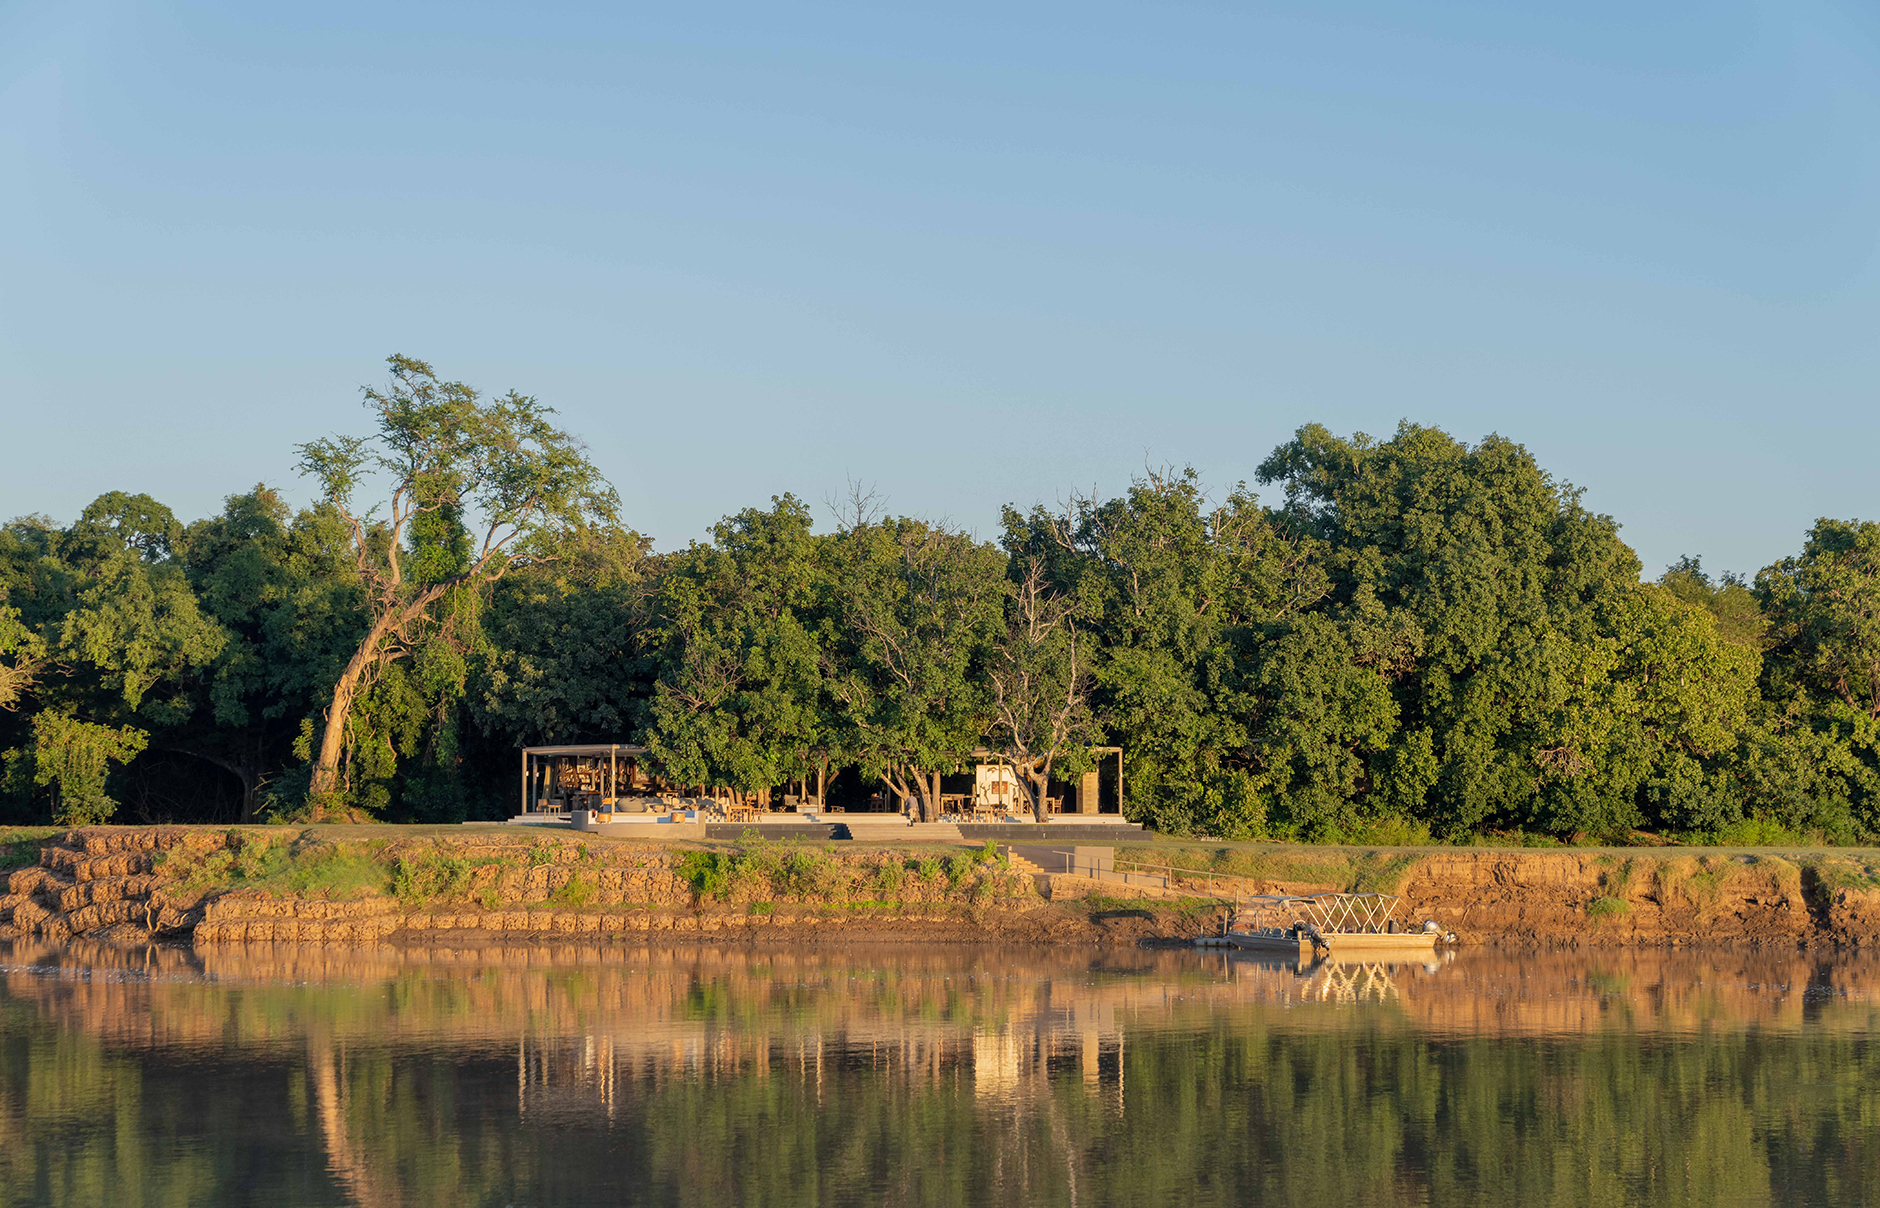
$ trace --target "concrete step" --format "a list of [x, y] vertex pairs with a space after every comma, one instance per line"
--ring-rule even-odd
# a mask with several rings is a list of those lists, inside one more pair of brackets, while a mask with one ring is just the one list
[[1031, 877], [1040, 895], [1048, 897], [1050, 893], [1052, 874], [1045, 871], [1029, 859], [1008, 852], [1009, 865], [1014, 872]]
[[934, 842], [958, 842], [963, 840], [959, 827], [951, 823], [916, 823], [911, 825], [896, 817], [887, 817], [878, 821], [849, 817], [841, 825], [847, 833], [845, 837], [855, 841], [874, 842], [900, 842], [911, 841]]

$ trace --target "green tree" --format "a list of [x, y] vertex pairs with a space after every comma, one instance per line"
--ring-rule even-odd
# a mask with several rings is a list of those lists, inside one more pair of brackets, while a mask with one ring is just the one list
[[[1589, 821], [1554, 817], [1541, 808], [1541, 786], [1553, 741], [1545, 705], [1548, 679], [1581, 658], [1578, 648], [1600, 636], [1600, 607], [1637, 584], [1638, 565], [1610, 518], [1586, 512], [1577, 490], [1553, 481], [1521, 446], [1494, 435], [1471, 448], [1434, 429], [1403, 424], [1390, 441], [1340, 440], [1316, 425], [1304, 427], [1260, 466], [1260, 480], [1285, 484], [1287, 524], [1321, 544], [1333, 587], [1327, 610], [1360, 636], [1353, 659], [1379, 668], [1389, 678], [1405, 738], [1371, 752], [1372, 779], [1396, 778], [1399, 801], [1454, 836], [1488, 824], [1531, 820], [1554, 829]], [[1429, 786], [1419, 802], [1411, 789], [1427, 773]], [[1621, 827], [1626, 819], [1613, 815], [1598, 824]]]
[[691, 785], [723, 784], [758, 793], [815, 770], [818, 756], [835, 737], [823, 701], [823, 621], [827, 604], [827, 574], [806, 507], [786, 494], [768, 510], [747, 509], [714, 525], [713, 545], [696, 544], [673, 556], [658, 585], [647, 646], [657, 668], [645, 740], [659, 769], [672, 782]]
[[[216, 621], [228, 638], [200, 688], [202, 699], [186, 723], [156, 737], [154, 749], [182, 752], [233, 775], [241, 786], [240, 820], [254, 821], [270, 781], [280, 781], [293, 758], [293, 746], [300, 729], [330, 697], [332, 684], [363, 638], [361, 590], [350, 545], [350, 528], [335, 509], [323, 503], [296, 514], [268, 487], [258, 484], [252, 491], [226, 498], [222, 514], [187, 526], [179, 542], [181, 560], [202, 611]], [[272, 792], [290, 798], [294, 791], [277, 782]]]
[[1713, 615], [1718, 633], [1724, 640], [1757, 649], [1761, 648], [1767, 624], [1752, 586], [1740, 575], [1728, 571], [1714, 579], [1703, 569], [1700, 557], [1685, 555], [1665, 570], [1657, 582], [1683, 602], [1703, 607]]
[[[298, 445], [301, 472], [320, 481], [325, 501], [345, 520], [369, 622], [365, 635], [336, 678], [313, 764], [310, 791], [317, 804], [334, 798], [355, 701], [387, 667], [432, 643], [453, 638], [452, 627], [483, 589], [514, 567], [553, 557], [574, 532], [616, 521], [617, 500], [576, 440], [550, 423], [552, 409], [514, 391], [487, 402], [468, 385], [440, 380], [428, 363], [393, 355], [388, 388], [364, 390], [377, 430], [371, 437], [334, 437]], [[353, 499], [365, 479], [377, 473], [391, 486], [384, 507], [357, 508]], [[473, 522], [481, 532], [474, 539], [465, 528]]]
[[[1377, 792], [1372, 785], [1375, 759], [1399, 740], [1397, 707], [1387, 681], [1375, 667], [1362, 665], [1344, 628], [1329, 616], [1308, 612], [1263, 625], [1242, 640], [1235, 679], [1239, 699], [1223, 698], [1244, 721], [1245, 790], [1229, 785], [1211, 826], [1242, 838], [1265, 829], [1280, 835], [1327, 842], [1343, 840], [1360, 823], [1398, 810], [1415, 789]], [[1396, 780], [1422, 785], [1416, 768], [1400, 760], [1390, 768]], [[1414, 736], [1405, 756], [1422, 754]]]
[[1731, 771], [1738, 746], [1749, 728], [1761, 658], [1755, 650], [1722, 637], [1708, 608], [1686, 603], [1662, 586], [1639, 585], [1602, 602], [1596, 635], [1577, 642], [1553, 636], [1543, 657], [1542, 694], [1524, 737], [1534, 752], [1540, 775], [1530, 820], [1544, 829], [1618, 836], [1640, 824], [1679, 830], [1717, 830], [1741, 816], [1742, 792]]
[[[222, 650], [228, 637], [214, 619], [203, 614], [174, 551], [181, 529], [167, 508], [146, 496], [111, 492], [94, 501], [69, 528], [61, 530], [38, 518], [16, 521], [0, 537], [0, 584], [6, 595], [0, 637], [11, 650], [5, 662], [16, 708], [29, 691], [37, 710], [7, 728], [12, 745], [10, 794], [19, 807], [38, 808], [32, 789], [51, 786], [53, 807], [64, 819], [104, 817], [117, 807], [104, 785], [112, 763], [123, 765], [145, 748], [149, 736], [189, 721], [207, 668]], [[109, 746], [101, 736], [136, 735], [136, 746], [120, 758], [83, 754]]]
[[1015, 780], [1037, 821], [1046, 821], [1045, 796], [1053, 770], [1075, 775], [1093, 765], [1088, 750], [1100, 735], [1090, 702], [1092, 644], [1080, 634], [1073, 600], [1052, 590], [1042, 559], [1031, 558], [1017, 563], [1012, 570], [1014, 585], [1006, 600], [1004, 631], [994, 649], [987, 674], [994, 749], [1015, 774]]
[[1091, 639], [1092, 707], [1110, 741], [1125, 749], [1131, 814], [1159, 829], [1246, 838], [1262, 831], [1267, 807], [1250, 780], [1262, 758], [1250, 749], [1251, 700], [1241, 680], [1266, 638], [1266, 626], [1295, 617], [1325, 597], [1328, 581], [1307, 540], [1282, 533], [1252, 494], [1238, 487], [1220, 505], [1210, 505], [1194, 472], [1149, 471], [1119, 500], [1074, 496], [1061, 515], [1039, 508], [1024, 516], [1009, 507], [1005, 514], [1006, 545], [1016, 558], [1036, 558], [1046, 567], [1055, 590], [1076, 601], [1083, 633]]
[[1770, 625], [1762, 691], [1771, 713], [1772, 738], [1761, 745], [1765, 768], [1788, 770], [1769, 775], [1758, 785], [1793, 814], [1809, 797], [1826, 810], [1813, 818], [1815, 825], [1837, 830], [1833, 814], [1845, 811], [1848, 824], [1867, 834], [1880, 829], [1880, 523], [1820, 519], [1809, 532], [1800, 555], [1774, 563], [1759, 574], [1755, 590]]
[[611, 740], [643, 731], [655, 667], [644, 646], [653, 618], [654, 593], [663, 561], [650, 555], [650, 541], [636, 533], [618, 528], [592, 530], [555, 562], [535, 566], [504, 578], [483, 617], [487, 644], [476, 665], [470, 706], [475, 725], [485, 737], [510, 737], [525, 745]]
[[1005, 594], [1005, 558], [997, 548], [950, 529], [905, 517], [874, 522], [859, 519], [836, 535], [829, 548], [835, 625], [826, 631], [824, 675], [834, 720], [835, 746], [858, 763], [864, 776], [879, 779], [898, 797], [917, 801], [924, 821], [939, 813], [936, 780], [939, 770], [955, 767], [980, 744], [988, 718], [983, 676], [992, 642], [1001, 629]]
[[14, 711], [18, 709], [23, 697], [32, 690], [48, 663], [45, 640], [25, 624], [19, 610], [4, 604], [5, 595], [0, 593], [0, 709]]
[[51, 789], [50, 814], [53, 823], [64, 826], [96, 825], [110, 819], [119, 805], [106, 791], [106, 779], [111, 763], [126, 764], [147, 746], [148, 734], [133, 727], [112, 727], [84, 722], [59, 709], [42, 709], [32, 719], [33, 744], [26, 752], [8, 752], [9, 779], [29, 779], [34, 786]]

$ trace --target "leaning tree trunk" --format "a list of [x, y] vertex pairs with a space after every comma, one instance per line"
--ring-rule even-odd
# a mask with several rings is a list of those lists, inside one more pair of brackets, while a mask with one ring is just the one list
[[338, 765], [344, 749], [346, 730], [358, 691], [367, 672], [378, 659], [384, 635], [392, 626], [392, 617], [388, 614], [369, 633], [338, 678], [327, 713], [321, 743], [311, 776], [310, 795], [316, 799], [332, 794], [338, 788]]
[[446, 591], [443, 584], [427, 589], [403, 607], [380, 618], [362, 642], [336, 682], [310, 784], [310, 795], [316, 799], [334, 792], [338, 785], [338, 765], [344, 750], [346, 729], [358, 693], [368, 671], [385, 657], [384, 649], [387, 638], [420, 616]]
[[343, 751], [345, 731], [360, 681], [368, 664], [363, 651], [351, 661], [335, 686], [333, 697], [328, 709], [321, 744], [311, 777], [310, 795], [319, 798], [333, 793], [337, 788], [339, 760]]

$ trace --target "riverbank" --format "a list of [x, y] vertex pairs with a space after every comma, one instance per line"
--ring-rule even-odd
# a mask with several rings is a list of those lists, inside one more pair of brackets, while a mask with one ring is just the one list
[[1794, 947], [1880, 945], [1880, 852], [1869, 850], [1350, 848], [1160, 841], [1116, 846], [1118, 862], [1166, 869], [1165, 889], [1045, 874], [992, 845], [769, 842], [663, 844], [521, 828], [323, 826], [306, 828], [115, 827], [0, 833], [0, 936], [107, 942], [479, 944], [524, 939], [610, 942], [685, 937], [774, 942], [907, 940], [1133, 944], [1194, 938], [1218, 927], [1223, 899], [1247, 892], [1381, 891], [1403, 895], [1409, 918], [1434, 918], [1469, 944], [1611, 946], [1740, 943]]

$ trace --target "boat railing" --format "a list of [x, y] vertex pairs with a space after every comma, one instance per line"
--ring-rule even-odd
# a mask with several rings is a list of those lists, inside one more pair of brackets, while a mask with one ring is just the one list
[[1386, 934], [1396, 930], [1395, 912], [1400, 899], [1396, 894], [1323, 892], [1303, 895], [1277, 894], [1254, 894], [1236, 903], [1236, 925], [1262, 929], [1299, 927], [1315, 929], [1323, 934]]

